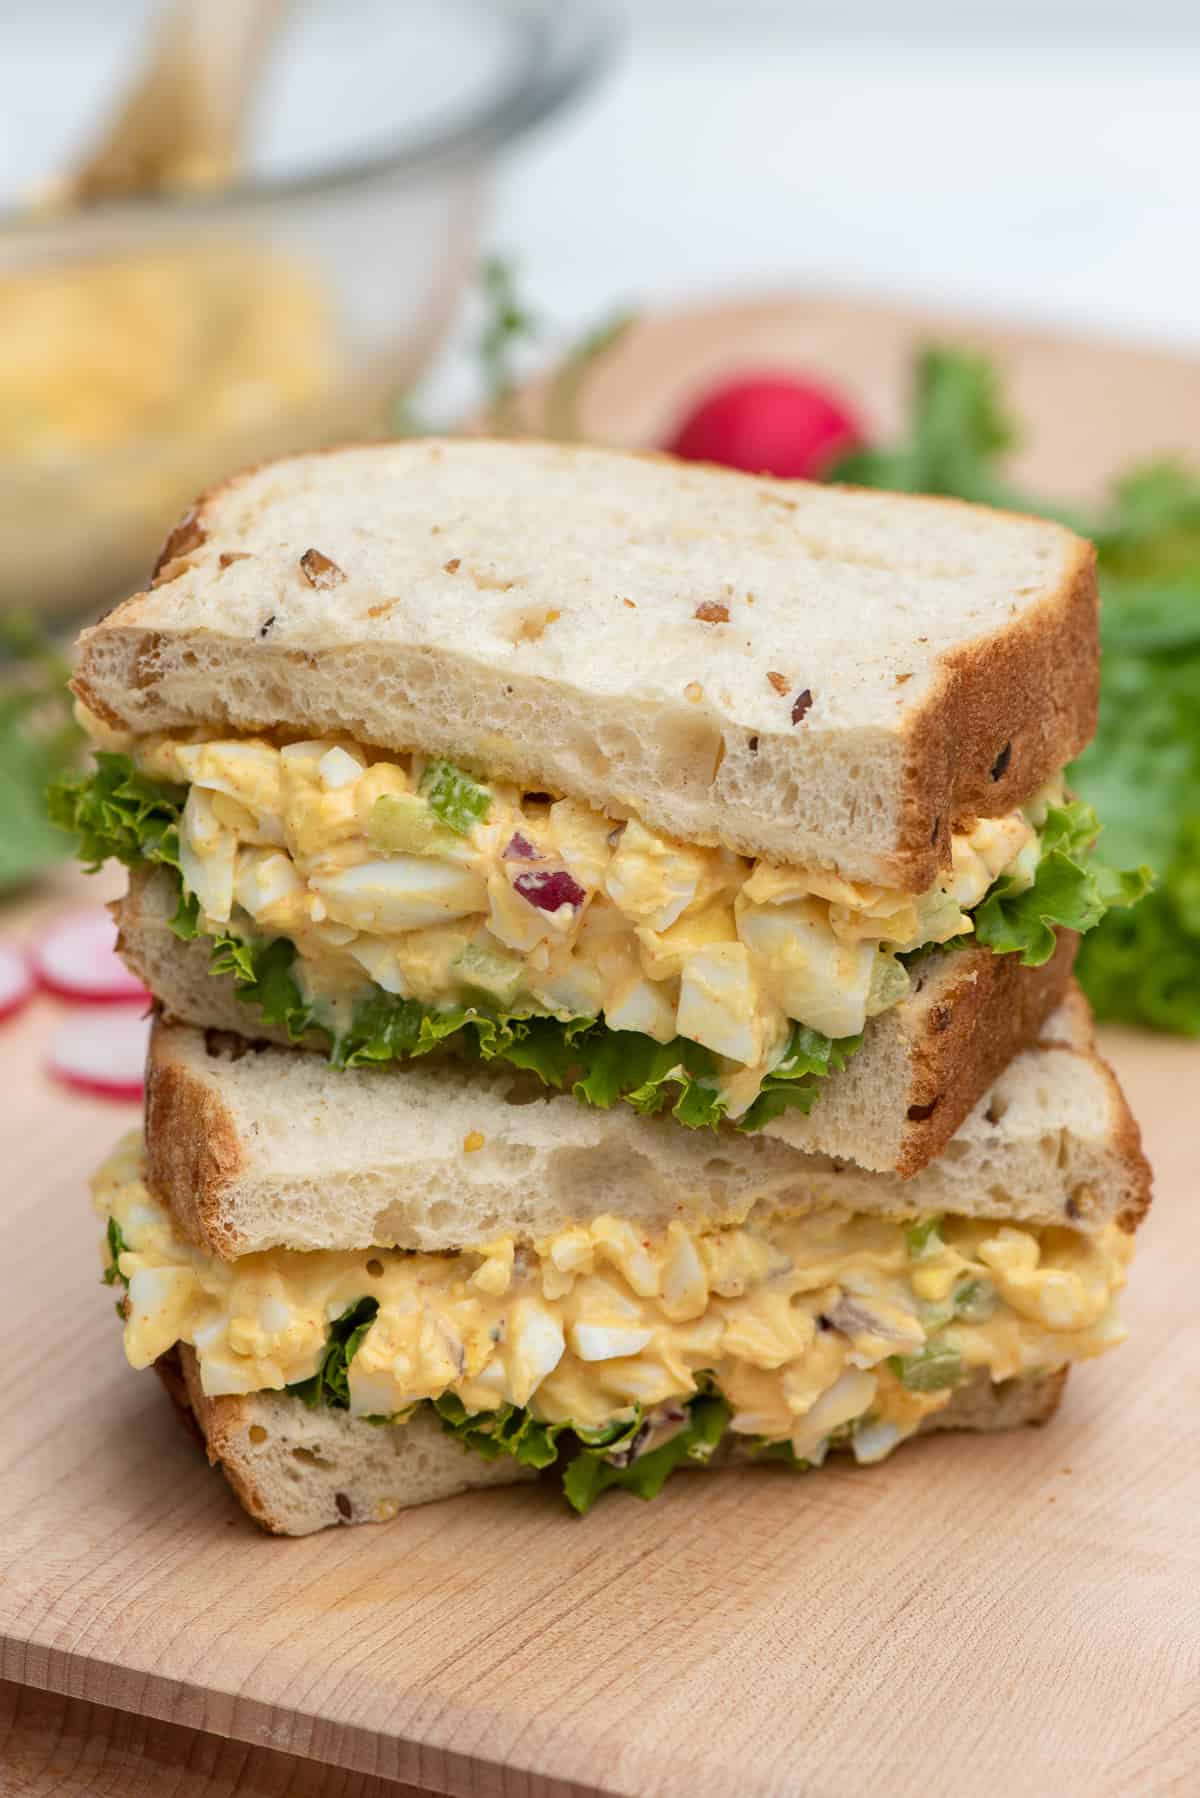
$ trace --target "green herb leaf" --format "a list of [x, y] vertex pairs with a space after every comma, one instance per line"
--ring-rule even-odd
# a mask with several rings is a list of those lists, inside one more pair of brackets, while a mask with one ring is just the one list
[[585, 386], [599, 364], [625, 336], [635, 321], [635, 314], [623, 308], [587, 332], [562, 357], [548, 387], [546, 410], [546, 436], [557, 441], [578, 441], [583, 434], [580, 417], [581, 401]]
[[421, 784], [421, 791], [431, 811], [451, 830], [460, 835], [467, 835], [475, 824], [484, 822], [489, 814], [492, 798], [490, 791], [448, 761], [436, 761], [426, 768]]
[[482, 287], [487, 314], [479, 341], [479, 352], [487, 403], [487, 420], [490, 433], [497, 436], [509, 435], [515, 426], [514, 405], [517, 383], [513, 352], [523, 343], [533, 341], [540, 333], [539, 321], [518, 295], [514, 266], [507, 259], [493, 255], [484, 262], [482, 270]]
[[350, 1400], [348, 1380], [348, 1368], [378, 1312], [378, 1299], [366, 1296], [351, 1303], [333, 1323], [316, 1372], [307, 1379], [288, 1385], [287, 1393], [301, 1399], [310, 1409], [325, 1404], [337, 1409], [348, 1409]]
[[[484, 421], [490, 436], [499, 437], [518, 435], [526, 427], [547, 440], [577, 441], [581, 436], [580, 404], [585, 386], [603, 359], [617, 346], [635, 319], [633, 314], [623, 309], [601, 320], [565, 348], [544, 388], [543, 417], [527, 426], [517, 403], [518, 363], [522, 349], [542, 336], [542, 324], [520, 296], [513, 264], [507, 258], [492, 256], [483, 263], [478, 273], [485, 316], [476, 344], [484, 395]], [[391, 434], [401, 438], [455, 433], [463, 427], [431, 424], [413, 389], [396, 393], [389, 405], [388, 421]]]
[[107, 1225], [106, 1237], [109, 1254], [109, 1261], [102, 1275], [103, 1283], [110, 1285], [120, 1282], [128, 1289], [128, 1280], [119, 1268], [119, 1257], [129, 1249], [116, 1219], [110, 1216]]

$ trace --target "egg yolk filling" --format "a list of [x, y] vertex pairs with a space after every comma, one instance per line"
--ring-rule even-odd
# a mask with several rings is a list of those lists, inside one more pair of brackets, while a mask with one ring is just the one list
[[615, 1457], [656, 1445], [687, 1424], [689, 1406], [701, 1396], [721, 1400], [719, 1425], [748, 1447], [818, 1464], [831, 1446], [848, 1446], [862, 1463], [880, 1459], [976, 1374], [997, 1382], [1049, 1371], [1105, 1351], [1124, 1338], [1114, 1305], [1132, 1252], [1132, 1238], [1111, 1225], [1094, 1234], [951, 1217], [907, 1219], [854, 1214], [833, 1202], [803, 1214], [696, 1232], [680, 1221], [644, 1232], [622, 1217], [602, 1216], [525, 1245], [507, 1237], [456, 1252], [271, 1250], [226, 1262], [185, 1242], [144, 1184], [140, 1140], [123, 1142], [93, 1183], [97, 1209], [108, 1221], [109, 1278], [123, 1283], [124, 1348], [132, 1365], [144, 1368], [179, 1342], [195, 1349], [203, 1390], [211, 1396], [286, 1389], [375, 1421], [400, 1422], [424, 1402], [478, 1443], [504, 1439], [515, 1410], [540, 1425], [569, 1429], [589, 1443], [621, 1441]]
[[[787, 1106], [810, 1107], [818, 1078], [844, 1063], [869, 1019], [897, 1003], [911, 988], [902, 956], [976, 932], [974, 912], [990, 891], [1027, 895], [1037, 879], [1048, 822], [1065, 818], [1060, 781], [1005, 817], [971, 821], [952, 836], [950, 870], [927, 892], [911, 894], [662, 837], [635, 819], [616, 820], [575, 801], [479, 780], [446, 762], [365, 750], [353, 741], [205, 740], [167, 736], [123, 739], [132, 756], [100, 755], [101, 772], [74, 817], [88, 853], [171, 863], [182, 886], [178, 931], [216, 940], [215, 972], [228, 972], [296, 1036], [313, 1026], [327, 1034], [336, 1060], [373, 1060], [425, 1051], [458, 1032], [485, 1055], [501, 1054], [598, 1104], [623, 1096], [645, 1111], [671, 1102], [684, 1123], [712, 1123], [724, 1115], [755, 1129]], [[1038, 949], [1026, 959], [1046, 959], [1055, 945], [1045, 906], [1037, 905]], [[1029, 948], [992, 928], [981, 911], [979, 939], [999, 948]], [[596, 1070], [596, 1056], [616, 1032], [621, 1053]], [[1077, 903], [1063, 921], [1084, 923]]]

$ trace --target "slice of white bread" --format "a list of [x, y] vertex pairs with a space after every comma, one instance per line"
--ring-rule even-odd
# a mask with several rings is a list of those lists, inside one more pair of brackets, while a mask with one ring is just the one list
[[918, 891], [948, 865], [952, 824], [1013, 809], [1075, 756], [1094, 733], [1098, 666], [1097, 604], [1092, 547], [1059, 525], [951, 502], [770, 480], [646, 455], [544, 444], [460, 441], [394, 443], [304, 455], [247, 471], [205, 494], [167, 542], [151, 590], [129, 599], [83, 635], [75, 691], [106, 723], [138, 733], [204, 726], [224, 732], [283, 726], [307, 735], [344, 731], [373, 746], [441, 754], [526, 787], [569, 795], [676, 836]]
[[449, 1497], [473, 1488], [507, 1484], [537, 1476], [506, 1455], [490, 1461], [464, 1447], [423, 1407], [403, 1426], [373, 1426], [326, 1405], [310, 1409], [300, 1400], [282, 1392], [262, 1392], [243, 1397], [209, 1398], [202, 1393], [198, 1364], [193, 1349], [182, 1344], [154, 1364], [181, 1417], [205, 1445], [210, 1462], [220, 1466], [246, 1512], [270, 1532], [300, 1537], [337, 1523], [386, 1521], [400, 1510]]
[[[194, 1351], [184, 1346], [154, 1365], [190, 1430], [199, 1433], [211, 1463], [219, 1466], [247, 1513], [271, 1533], [298, 1536], [343, 1523], [386, 1521], [402, 1510], [478, 1487], [537, 1477], [505, 1456], [489, 1462], [463, 1447], [422, 1410], [402, 1426], [375, 1426], [331, 1409], [309, 1410], [297, 1399], [277, 1393], [211, 1398], [202, 1393]], [[982, 1373], [955, 1393], [946, 1407], [925, 1420], [920, 1431], [994, 1431], [1047, 1422], [1058, 1406], [1068, 1370], [994, 1384]], [[718, 1459], [741, 1459], [727, 1438]]]
[[249, 1048], [241, 1038], [156, 1021], [150, 1047], [145, 1117], [149, 1183], [189, 1239], [226, 1259], [273, 1247], [359, 1249], [389, 1245], [429, 1252], [476, 1245], [506, 1234], [530, 1241], [610, 1212], [659, 1230], [678, 1217], [704, 1227], [798, 1211], [831, 1199], [855, 1210], [904, 1216], [946, 1212], [1094, 1230], [1113, 1219], [1133, 1230], [1148, 1204], [1149, 1178], [1137, 1131], [1116, 1082], [1091, 1047], [1088, 1007], [1076, 991], [1051, 1022], [1042, 1041], [1016, 1058], [964, 1124], [942, 1156], [909, 1181], [795, 1150], [766, 1136], [682, 1130], [668, 1119], [641, 1117], [625, 1106], [602, 1112], [545, 1091], [517, 1072], [418, 1062], [400, 1070], [336, 1072], [319, 1059], [270, 1047]]
[[[913, 1175], [939, 1154], [983, 1091], [1031, 1039], [1066, 991], [1077, 942], [1072, 933], [1062, 932], [1055, 957], [1041, 969], [1022, 969], [1017, 958], [979, 949], [932, 955], [915, 967], [915, 990], [897, 1006], [868, 1023], [864, 1044], [844, 1070], [824, 1080], [810, 1115], [785, 1114], [768, 1131], [810, 1153], [836, 1154], [878, 1171]], [[259, 1011], [239, 998], [232, 977], [209, 974], [210, 952], [202, 939], [183, 944], [168, 928], [176, 899], [168, 876], [159, 872], [133, 874], [128, 895], [114, 906], [122, 955], [173, 1019], [281, 1044], [289, 1042], [284, 1031], [264, 1025]], [[302, 1046], [323, 1052], [325, 1041], [315, 1033]]]

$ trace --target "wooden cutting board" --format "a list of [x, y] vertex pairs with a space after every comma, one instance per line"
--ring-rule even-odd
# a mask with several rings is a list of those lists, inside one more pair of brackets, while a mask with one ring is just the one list
[[[209, 1768], [208, 1781], [169, 1790], [390, 1792], [396, 1779], [429, 1792], [489, 1795], [620, 1793], [722, 1798], [726, 1794], [1057, 1795], [1096, 1798], [1200, 1791], [1200, 1334], [1195, 1325], [1200, 1243], [1194, 1116], [1200, 1103], [1200, 1045], [1113, 1032], [1104, 1041], [1142, 1121], [1158, 1187], [1128, 1298], [1129, 1343], [1113, 1357], [1077, 1371], [1053, 1426], [1008, 1437], [927, 1439], [871, 1471], [838, 1466], [808, 1478], [764, 1468], [677, 1479], [652, 1506], [617, 1495], [579, 1523], [542, 1490], [506, 1489], [404, 1514], [393, 1523], [290, 1542], [260, 1536], [178, 1429], [153, 1380], [125, 1368], [85, 1198], [85, 1176], [135, 1110], [64, 1094], [39, 1071], [59, 1011], [45, 1000], [0, 1031], [0, 1086], [8, 1202], [0, 1271], [0, 1677], [59, 1699], [0, 1688], [1, 1791], [166, 1791], [167, 1770]], [[692, 387], [714, 374], [768, 362], [826, 371], [853, 391], [872, 421], [893, 419], [912, 345], [947, 328], [880, 309], [816, 302], [749, 307], [649, 322], [633, 335], [589, 394], [589, 429], [612, 439], [652, 441]], [[1136, 352], [954, 327], [953, 336], [998, 345], [1031, 430], [1030, 470], [1045, 486], [1080, 493], [1133, 456], [1176, 444], [1200, 456], [1200, 365]], [[90, 1773], [115, 1741], [118, 1770], [103, 1787]], [[5, 930], [33, 928], [32, 908], [15, 907]], [[69, 876], [42, 906], [79, 889]]]

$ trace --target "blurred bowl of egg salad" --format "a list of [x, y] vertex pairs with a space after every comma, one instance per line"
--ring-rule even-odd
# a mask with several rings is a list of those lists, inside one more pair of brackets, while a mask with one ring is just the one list
[[154, 0], [47, 0], [41, 7], [13, 9], [1, 26], [6, 98], [0, 122], [0, 609], [81, 615], [100, 608], [145, 578], [157, 546], [198, 491], [237, 467], [322, 443], [389, 434], [397, 400], [426, 364], [475, 265], [490, 181], [505, 145], [581, 90], [604, 63], [612, 40], [612, 13], [600, 0], [292, 0], [261, 77], [237, 175], [219, 186], [203, 177], [164, 191], [80, 207], [55, 204], [55, 177], [86, 149], [144, 57], [157, 23]]

